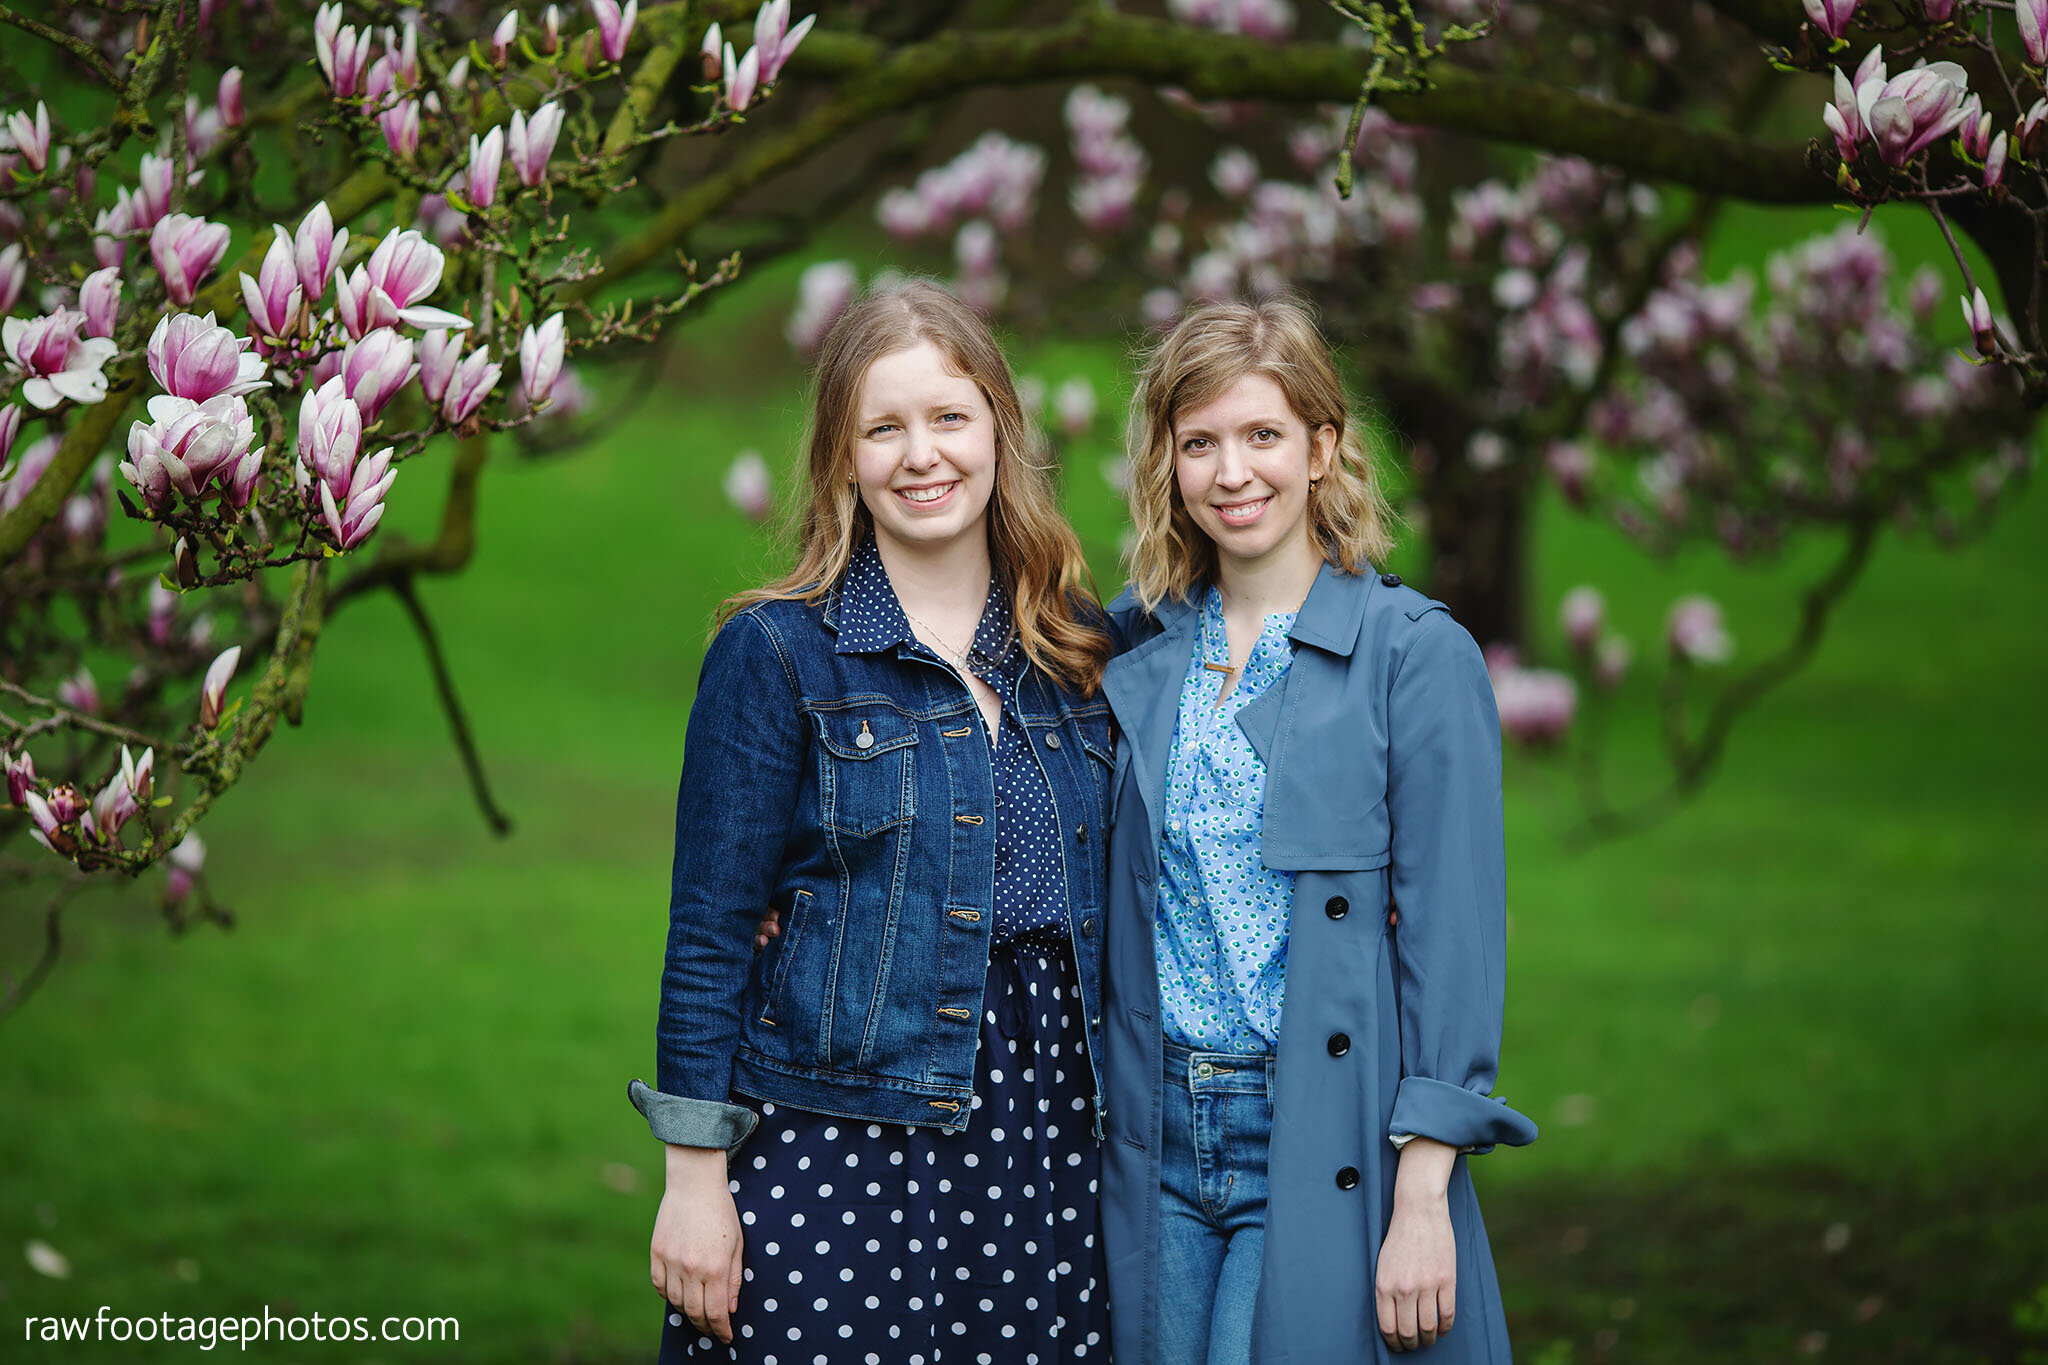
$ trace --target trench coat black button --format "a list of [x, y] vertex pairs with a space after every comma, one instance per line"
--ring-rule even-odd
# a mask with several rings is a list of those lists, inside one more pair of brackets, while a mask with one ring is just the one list
[[1077, 842], [1085, 845], [1088, 841], [1088, 837], [1087, 830], [1085, 826], [1076, 827], [1076, 834]]
[[1058, 750], [1061, 746], [1061, 741], [1059, 735], [1055, 733], [1048, 733], [1045, 737], [1044, 743], [1047, 748], [1051, 750]]
[[1095, 921], [1091, 916], [1082, 920], [1079, 927], [1081, 936], [1085, 939], [1093, 939], [1095, 932]]
[[1336, 1032], [1329, 1036], [1327, 1047], [1330, 1057], [1342, 1057], [1350, 1051], [1351, 1041], [1346, 1033]]
[[1385, 586], [1392, 587], [1397, 587], [1401, 585], [1402, 580], [1398, 574], [1388, 573], [1381, 575], [1381, 581]]
[[1349, 908], [1347, 899], [1342, 896], [1332, 896], [1326, 903], [1326, 912], [1329, 918], [1336, 920], [1344, 918]]
[[1340, 1169], [1336, 1177], [1336, 1185], [1343, 1190], [1352, 1190], [1358, 1186], [1360, 1179], [1360, 1172], [1354, 1167], [1348, 1166]]

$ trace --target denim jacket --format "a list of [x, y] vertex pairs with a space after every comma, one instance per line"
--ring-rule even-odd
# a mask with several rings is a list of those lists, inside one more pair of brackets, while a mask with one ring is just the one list
[[[860, 1120], [967, 1128], [993, 920], [995, 866], [992, 757], [975, 699], [955, 672], [903, 642], [872, 651], [838, 632], [842, 584], [819, 604], [776, 600], [747, 607], [722, 626], [708, 649], [688, 725], [678, 804], [669, 929], [658, 1025], [657, 1091], [636, 1080], [628, 1089], [658, 1138], [679, 1145], [737, 1148], [757, 1120], [732, 1094]], [[1108, 708], [1101, 695], [1084, 700], [1030, 666], [1017, 678], [1015, 703], [1046, 776], [1057, 814], [1100, 1136], [1101, 934], [1109, 780], [1114, 764]], [[764, 909], [779, 909], [782, 932], [757, 954], [752, 941]]]

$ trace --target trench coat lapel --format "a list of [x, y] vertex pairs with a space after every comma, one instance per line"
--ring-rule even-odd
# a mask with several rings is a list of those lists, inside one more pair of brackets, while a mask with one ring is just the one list
[[1150, 829], [1150, 843], [1156, 849], [1161, 839], [1167, 767], [1178, 715], [1179, 698], [1200, 616], [1192, 603], [1170, 599], [1154, 614], [1162, 632], [1110, 661], [1104, 675], [1104, 690], [1121, 729]]
[[1378, 837], [1368, 814], [1384, 799], [1384, 771], [1370, 772], [1345, 756], [1366, 751], [1362, 736], [1345, 733], [1343, 698], [1368, 598], [1378, 583], [1374, 576], [1345, 573], [1324, 564], [1290, 632], [1295, 654], [1282, 680], [1239, 710], [1236, 721], [1267, 770], [1261, 849], [1265, 865], [1277, 870], [1356, 869], [1384, 862], [1384, 840]]

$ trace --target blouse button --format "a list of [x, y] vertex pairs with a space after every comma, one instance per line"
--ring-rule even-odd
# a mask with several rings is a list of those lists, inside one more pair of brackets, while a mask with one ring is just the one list
[[1341, 1169], [1336, 1176], [1336, 1185], [1342, 1190], [1348, 1191], [1356, 1188], [1360, 1181], [1360, 1172], [1354, 1167], [1347, 1166]]
[[1349, 907], [1347, 899], [1342, 896], [1332, 896], [1326, 903], [1326, 913], [1332, 920], [1341, 920], [1348, 912]]
[[1051, 750], [1058, 750], [1061, 746], [1060, 736], [1056, 733], [1048, 733], [1045, 738], [1044, 742], [1046, 747]]

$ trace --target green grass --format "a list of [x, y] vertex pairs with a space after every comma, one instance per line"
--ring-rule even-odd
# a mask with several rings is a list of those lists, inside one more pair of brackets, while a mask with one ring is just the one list
[[[363, 601], [331, 623], [306, 714], [205, 825], [214, 887], [239, 913], [238, 928], [169, 942], [138, 897], [81, 904], [57, 975], [0, 1037], [0, 1359], [186, 1359], [191, 1349], [12, 1345], [23, 1314], [423, 1313], [460, 1317], [460, 1346], [259, 1348], [250, 1360], [644, 1360], [653, 1348], [656, 1304], [643, 1276], [660, 1156], [622, 1093], [627, 1076], [648, 1073], [681, 733], [711, 607], [765, 563], [763, 540], [724, 506], [718, 479], [736, 449], [790, 454], [801, 401], [771, 313], [737, 298], [691, 329], [655, 393], [585, 455], [493, 469], [472, 571], [425, 587], [514, 837], [493, 840], [471, 806], [414, 638], [391, 602]], [[2035, 622], [2048, 506], [2036, 495], [1966, 553], [1887, 540], [1814, 665], [1744, 721], [1710, 790], [1663, 828], [1574, 857], [1559, 848], [1572, 788], [1555, 763], [1510, 758], [1511, 963], [1503, 1093], [1545, 1126], [1535, 1147], [1484, 1158], [1480, 1175], [1520, 1348], [1526, 1360], [1789, 1360], [1825, 1332], [1827, 1359], [1919, 1361], [2013, 1359], [2010, 1307], [2048, 1279], [2048, 1211], [2034, 1147], [2047, 1106], [2045, 731], [2037, 712], [2048, 644]], [[1742, 658], [1756, 658], [1790, 627], [1788, 587], [1820, 557], [1743, 570], [1704, 555], [1648, 566], [1610, 534], [1546, 507], [1536, 572], [1543, 613], [1576, 581], [1606, 587], [1613, 617], [1652, 655], [1671, 598], [1704, 589], [1726, 601]], [[1069, 501], [1111, 590], [1115, 507], [1096, 472], [1108, 438], [1070, 455]], [[1615, 764], [1622, 785], [1652, 782], [1648, 682], [1620, 695]], [[439, 456], [405, 467], [395, 492], [397, 526], [430, 529], [443, 473]], [[1070, 347], [1025, 361], [1053, 381], [1087, 366], [1113, 413], [1114, 350]], [[35, 1237], [70, 1258], [69, 1280], [35, 1275], [21, 1251]], [[27, 959], [30, 916], [13, 906], [0, 923], [5, 962]]]

